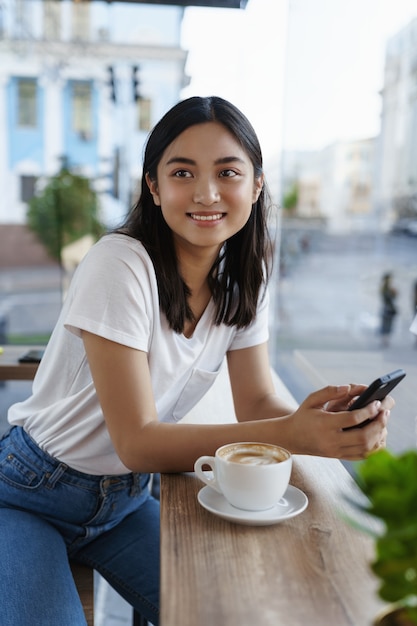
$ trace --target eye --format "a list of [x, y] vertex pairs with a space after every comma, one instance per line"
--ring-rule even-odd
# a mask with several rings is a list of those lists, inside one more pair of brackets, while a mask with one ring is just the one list
[[238, 176], [238, 172], [232, 169], [225, 169], [220, 172], [220, 177], [224, 177], [226, 178]]
[[192, 176], [192, 175], [189, 171], [184, 169], [179, 169], [181, 170], [176, 170], [173, 174], [174, 177], [181, 178], [188, 178]]

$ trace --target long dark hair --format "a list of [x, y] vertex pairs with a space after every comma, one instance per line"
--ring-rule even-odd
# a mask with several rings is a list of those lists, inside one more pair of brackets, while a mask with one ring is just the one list
[[[162, 117], [150, 134], [145, 148], [140, 197], [129, 213], [122, 227], [117, 230], [141, 241], [153, 261], [158, 284], [160, 304], [171, 328], [177, 332], [182, 332], [186, 320], [193, 320], [193, 315], [188, 302], [190, 291], [179, 271], [172, 233], [164, 219], [160, 207], [155, 204], [145, 179], [147, 173], [151, 180], [157, 181], [157, 167], [166, 148], [184, 131], [191, 126], [208, 122], [219, 122], [230, 132], [246, 152], [253, 165], [256, 180], [262, 173], [262, 155], [258, 139], [252, 126], [242, 112], [229, 102], [219, 97], [192, 97], [177, 104]], [[271, 246], [267, 225], [268, 194], [265, 183], [258, 199], [252, 206], [250, 217], [242, 229], [226, 241], [209, 274], [208, 281], [216, 308], [215, 323], [233, 325], [242, 328], [250, 324], [255, 317], [261, 290], [269, 275]]]

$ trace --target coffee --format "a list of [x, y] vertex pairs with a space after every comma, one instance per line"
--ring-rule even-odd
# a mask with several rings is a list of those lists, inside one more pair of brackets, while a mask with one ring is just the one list
[[250, 465], [267, 465], [281, 462], [287, 459], [288, 455], [284, 451], [273, 446], [254, 444], [248, 444], [244, 446], [230, 446], [221, 453], [222, 458], [229, 462]]
[[[237, 442], [222, 446], [216, 451], [215, 456], [203, 456], [196, 460], [194, 469], [197, 475], [204, 483], [224, 496], [227, 501], [233, 506], [244, 510], [259, 511], [265, 510], [276, 505], [287, 489], [291, 473], [292, 463], [292, 458], [290, 453], [282, 447], [260, 442]], [[211, 468], [213, 476], [202, 470], [205, 465]]]

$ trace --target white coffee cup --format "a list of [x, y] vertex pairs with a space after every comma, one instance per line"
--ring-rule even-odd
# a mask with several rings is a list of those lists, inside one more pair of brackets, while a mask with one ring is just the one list
[[[203, 456], [197, 459], [194, 468], [196, 474], [203, 482], [223, 495], [230, 504], [240, 509], [255, 511], [266, 510], [271, 508], [277, 504], [287, 489], [289, 483], [292, 467], [292, 457], [289, 451], [279, 446], [256, 442], [239, 442], [225, 445], [216, 450], [215, 456]], [[213, 472], [213, 478], [210, 473], [203, 470], [203, 466], [209, 466]]]

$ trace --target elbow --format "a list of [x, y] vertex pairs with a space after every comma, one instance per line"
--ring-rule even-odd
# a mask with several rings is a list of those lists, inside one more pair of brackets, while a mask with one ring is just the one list
[[125, 433], [114, 442], [114, 447], [119, 458], [125, 467], [130, 471], [136, 473], [153, 473], [162, 471], [161, 461], [158, 454], [158, 438], [155, 431], [153, 422], [149, 422], [133, 432], [129, 431], [126, 435]]
[[130, 471], [134, 473], [151, 473], [159, 471], [156, 463], [149, 451], [145, 452], [141, 446], [136, 446], [131, 443], [130, 444], [119, 446], [116, 450], [119, 458], [125, 467]]

